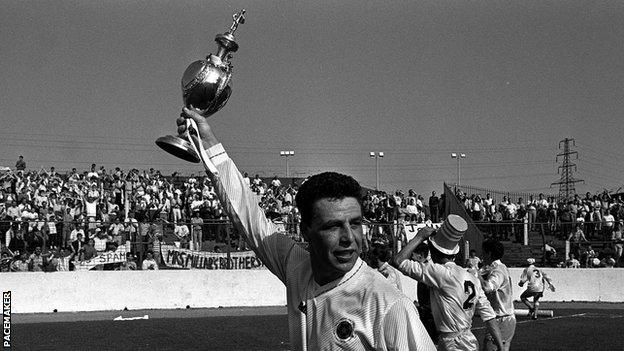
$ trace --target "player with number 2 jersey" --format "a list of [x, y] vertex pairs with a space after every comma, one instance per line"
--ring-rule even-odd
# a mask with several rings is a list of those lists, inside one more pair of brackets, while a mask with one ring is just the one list
[[[494, 322], [496, 315], [484, 293], [479, 279], [465, 269], [455, 264], [454, 259], [459, 249], [457, 243], [467, 228], [467, 224], [462, 217], [455, 215], [450, 215], [438, 231], [428, 228], [421, 229], [413, 239], [396, 256], [395, 263], [404, 274], [430, 287], [432, 308], [435, 323], [440, 335], [437, 350], [479, 350], [478, 342], [471, 330], [473, 315], [477, 312], [493, 335], [498, 347], [502, 349], [503, 345], [498, 328]], [[429, 244], [433, 262], [428, 261], [424, 263], [409, 260], [412, 251], [430, 235]]]

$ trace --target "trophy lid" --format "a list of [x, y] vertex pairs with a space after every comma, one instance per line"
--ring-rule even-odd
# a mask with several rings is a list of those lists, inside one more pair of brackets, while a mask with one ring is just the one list
[[222, 34], [218, 34], [215, 38], [215, 40], [219, 46], [218, 54], [214, 55], [221, 59], [222, 61], [227, 62], [229, 58], [229, 53], [237, 51], [239, 47], [234, 38], [234, 33], [237, 29], [239, 25], [245, 23], [245, 15], [246, 10], [242, 9], [240, 12], [236, 13], [232, 16], [233, 22], [230, 28], [227, 32]]

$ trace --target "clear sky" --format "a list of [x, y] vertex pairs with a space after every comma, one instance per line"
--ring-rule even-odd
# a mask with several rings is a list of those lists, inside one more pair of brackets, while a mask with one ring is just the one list
[[226, 107], [211, 117], [213, 129], [241, 170], [266, 176], [286, 174], [285, 159], [279, 157], [280, 150], [295, 150], [290, 162], [291, 175], [303, 176], [327, 170], [349, 173], [366, 186], [375, 186], [375, 161], [368, 156], [371, 151], [384, 151], [385, 157], [379, 160], [379, 177], [382, 190], [412, 189], [425, 194], [457, 179], [457, 162], [450, 157], [451, 151], [467, 153], [461, 165], [461, 183], [504, 190], [558, 192], [548, 185], [559, 180], [555, 159], [560, 139], [574, 137], [579, 155], [575, 176], [586, 181], [577, 185], [577, 191], [615, 190], [624, 184], [622, 126], [624, 108], [624, 1], [440, 1], [190, 1], [186, 0], [154, 1], [12, 1], [4, 0], [0, 14], [0, 119], [0, 165], [13, 166], [19, 154], [24, 155], [29, 167], [88, 168], [92, 162], [110, 168], [155, 168], [167, 173], [178, 170], [185, 174], [200, 173], [202, 167], [181, 161], [160, 150], [153, 142], [157, 137], [174, 132], [181, 105], [180, 77], [188, 64], [216, 51], [214, 36], [229, 29], [232, 14], [244, 7], [248, 17], [235, 34], [241, 49], [234, 55], [233, 93]]

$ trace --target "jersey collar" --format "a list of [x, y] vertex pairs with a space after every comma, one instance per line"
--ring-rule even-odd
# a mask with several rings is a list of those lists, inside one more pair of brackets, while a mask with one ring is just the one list
[[356, 262], [350, 271], [343, 276], [333, 281], [322, 286], [317, 286], [314, 295], [318, 296], [343, 284], [344, 284], [353, 278], [360, 270], [366, 263], [358, 257]]

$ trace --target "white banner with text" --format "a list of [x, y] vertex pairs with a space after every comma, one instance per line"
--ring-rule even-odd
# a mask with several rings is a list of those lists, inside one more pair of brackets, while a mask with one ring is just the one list
[[162, 262], [168, 267], [186, 269], [198, 269], [221, 270], [226, 269], [235, 270], [244, 269], [246, 270], [264, 268], [262, 261], [257, 257], [253, 251], [233, 252], [229, 253], [229, 260], [227, 253], [221, 253], [201, 251], [179, 248], [174, 245], [168, 245], [162, 244], [161, 251]]

